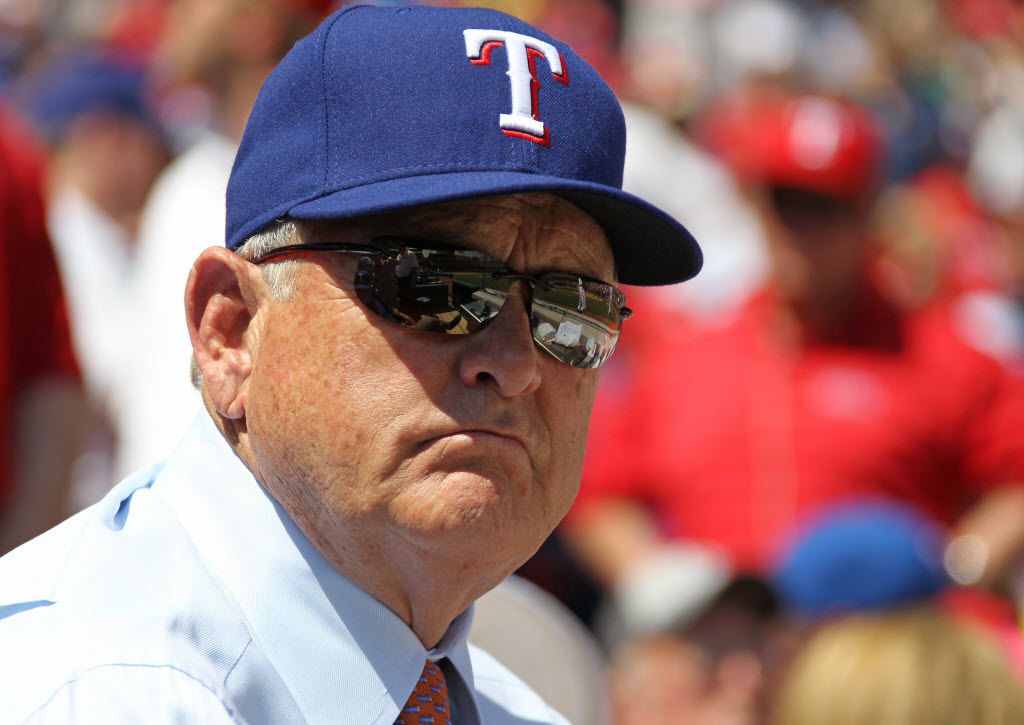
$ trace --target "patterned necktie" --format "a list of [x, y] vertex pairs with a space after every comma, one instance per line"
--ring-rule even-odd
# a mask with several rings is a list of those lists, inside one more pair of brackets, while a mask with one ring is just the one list
[[447, 685], [443, 673], [437, 664], [428, 660], [415, 688], [394, 725], [451, 725]]

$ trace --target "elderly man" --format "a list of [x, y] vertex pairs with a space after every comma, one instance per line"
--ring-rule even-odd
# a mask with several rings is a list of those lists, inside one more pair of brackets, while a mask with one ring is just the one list
[[653, 285], [686, 279], [700, 267], [700, 252], [687, 232], [663, 213], [620, 190], [625, 131], [618, 103], [600, 77], [567, 47], [510, 16], [487, 10], [355, 7], [337, 13], [289, 54], [264, 85], [245, 133], [228, 188], [227, 248], [209, 248], [196, 259], [186, 290], [186, 317], [206, 409], [166, 463], [127, 478], [100, 503], [0, 561], [0, 705], [9, 721], [151, 722], [530, 723], [565, 722], [498, 663], [465, 643], [473, 601], [528, 558], [566, 512], [576, 492], [598, 367], [610, 356], [629, 309], [613, 280]]

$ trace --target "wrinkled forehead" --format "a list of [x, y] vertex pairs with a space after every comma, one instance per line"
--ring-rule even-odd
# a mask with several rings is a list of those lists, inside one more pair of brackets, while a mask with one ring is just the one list
[[603, 231], [594, 219], [571, 203], [555, 195], [544, 193], [524, 193], [482, 197], [422, 206], [351, 220], [328, 221], [317, 225], [320, 232], [335, 237], [356, 235], [362, 242], [381, 235], [395, 235], [435, 241], [485, 252], [520, 271], [534, 273], [553, 270], [569, 271], [600, 279], [614, 280], [615, 268], [610, 246]]

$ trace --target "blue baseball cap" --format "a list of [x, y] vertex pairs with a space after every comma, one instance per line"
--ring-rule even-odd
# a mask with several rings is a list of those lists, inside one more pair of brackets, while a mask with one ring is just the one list
[[906, 505], [875, 499], [861, 499], [842, 503], [819, 512], [796, 533], [772, 579], [786, 609], [811, 617], [819, 617], [851, 612], [893, 608], [932, 598], [950, 584], [941, 563], [946, 538], [940, 526], [920, 512]]
[[565, 45], [515, 17], [490, 9], [468, 8], [352, 6], [334, 13], [315, 32], [296, 44], [265, 82], [248, 122], [228, 185], [226, 244], [232, 249], [276, 219], [346, 218], [471, 197], [531, 191], [552, 191], [593, 216], [608, 235], [621, 282], [642, 285], [670, 284], [695, 276], [702, 264], [701, 251], [690, 233], [668, 214], [621, 189], [626, 129], [619, 101], [597, 72]]
[[28, 79], [21, 91], [19, 99], [24, 110], [44, 137], [51, 142], [59, 140], [69, 126], [77, 117], [87, 113], [104, 113], [133, 119], [151, 129], [156, 137], [164, 138], [164, 130], [148, 97], [144, 69], [127, 61], [94, 51], [82, 51], [60, 59]]

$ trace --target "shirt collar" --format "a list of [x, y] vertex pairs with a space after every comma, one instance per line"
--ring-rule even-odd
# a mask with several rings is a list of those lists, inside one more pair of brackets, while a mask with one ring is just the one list
[[479, 719], [479, 707], [473, 699], [473, 676], [467, 643], [473, 607], [455, 619], [438, 645], [427, 651], [406, 624], [395, 613], [347, 579], [325, 559], [231, 449], [207, 413], [202, 412], [154, 482], [153, 491], [172, 507], [207, 566], [235, 601], [255, 643], [274, 666], [309, 722], [329, 722], [345, 711], [348, 721], [392, 725], [415, 686], [426, 661], [448, 658], [463, 680]]

